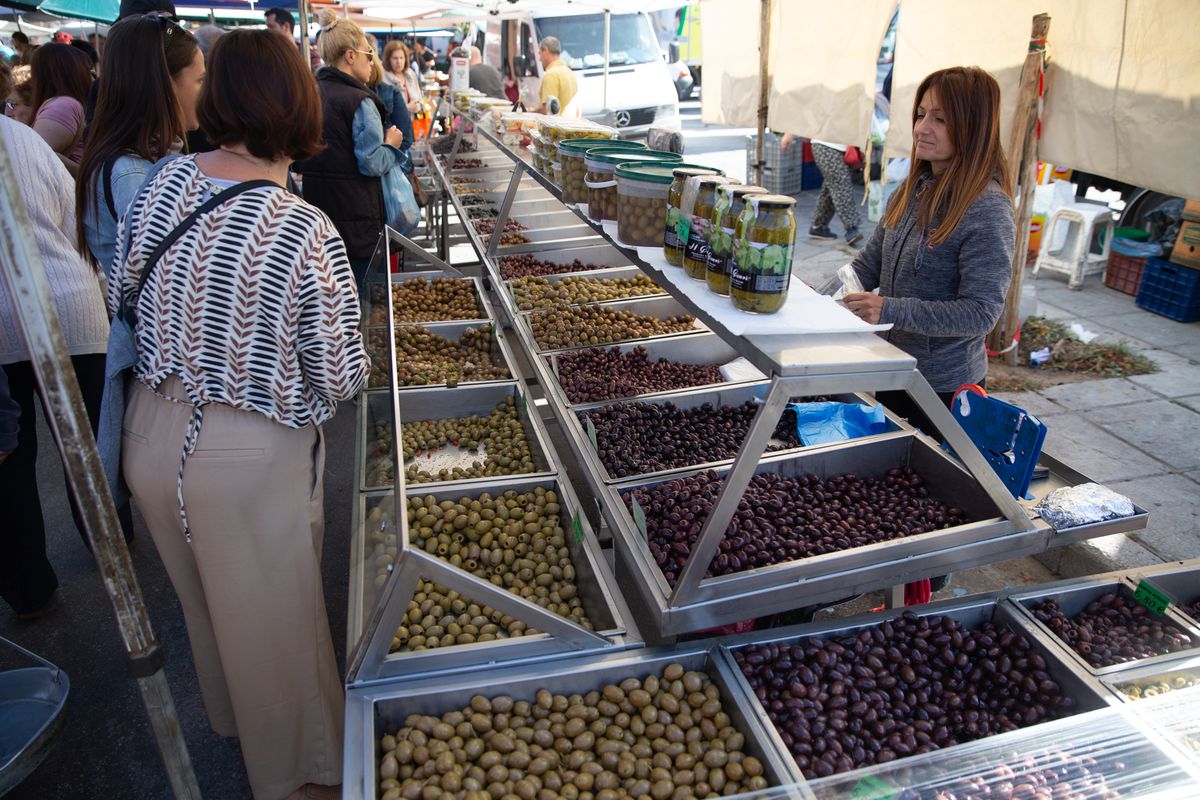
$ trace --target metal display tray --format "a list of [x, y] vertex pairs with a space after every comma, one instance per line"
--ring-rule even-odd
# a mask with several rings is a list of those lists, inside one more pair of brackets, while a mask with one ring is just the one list
[[[366, 530], [354, 541], [351, 562], [351, 594], [349, 599], [348, 652], [353, 652], [363, 637], [364, 627], [374, 623], [377, 627], [354, 685], [427, 675], [443, 675], [477, 669], [484, 665], [505, 662], [528, 663], [550, 660], [579, 652], [545, 633], [423, 650], [389, 652], [393, 634], [406, 614], [416, 586], [403, 587], [392, 573], [394, 568], [375, 552], [374, 532]], [[561, 518], [576, 575], [576, 587], [594, 631], [606, 640], [607, 648], [624, 649], [640, 645], [640, 639], [612, 571], [571, 487], [553, 476], [509, 480], [496, 480], [470, 485], [442, 485], [430, 491], [421, 486], [407, 488], [405, 497], [432, 494], [440, 500], [476, 497], [486, 492], [496, 496], [511, 489], [523, 493], [542, 487], [557, 492], [562, 510]], [[365, 521], [374, 505], [383, 504], [384, 509], [394, 507], [389, 494], [361, 494], [358, 500], [359, 517]], [[570, 533], [571, 522], [578, 515], [583, 535], [578, 540]], [[491, 604], [472, 595], [469, 585], [455, 590], [483, 605]], [[482, 582], [494, 589], [491, 583], [463, 573], [463, 578]], [[399, 513], [406, 514], [406, 504], [401, 503]], [[392, 526], [399, 536], [400, 525]]]
[[[999, 594], [986, 594], [967, 600], [953, 600], [924, 605], [914, 609], [896, 609], [849, 619], [831, 620], [827, 622], [744, 634], [722, 640], [720, 648], [729, 668], [736, 676], [741, 686], [741, 694], [749, 698], [751, 705], [747, 712], [753, 715], [770, 740], [774, 749], [784, 753], [790, 752], [746, 678], [734, 660], [733, 653], [751, 645], [772, 644], [789, 645], [815, 638], [830, 639], [852, 636], [910, 611], [919, 617], [949, 616], [968, 629], [974, 629], [990, 621], [998, 627], [1008, 627], [1029, 640], [1033, 648], [1047, 663], [1046, 670], [1060, 686], [1064, 695], [1075, 700], [1077, 713], [1101, 709], [1109, 706], [1107, 694], [1095, 679], [1074, 669], [1074, 665], [1063, 659], [1060, 651], [1036, 636], [1031, 635], [1025, 619], [1002, 602]], [[907, 759], [896, 759], [895, 764], [902, 764]], [[1033, 730], [1035, 725], [1023, 730]]]
[[[523, 382], [511, 381], [506, 383], [486, 384], [453, 388], [414, 389], [397, 393], [401, 430], [399, 436], [393, 437], [398, 443], [403, 441], [403, 428], [405, 423], [435, 419], [459, 418], [475, 415], [486, 416], [508, 397], [514, 397], [520, 414], [524, 408], [524, 429], [534, 463], [534, 472], [524, 474], [532, 476], [553, 475], [557, 470], [549, 437], [527, 394]], [[409, 487], [468, 486], [517, 476], [495, 476], [489, 477], [419, 483], [409, 482]], [[481, 460], [482, 454], [473, 454], [463, 451], [461, 455], [463, 462], [469, 465], [473, 460]], [[370, 439], [364, 439], [363, 452], [372, 450]], [[383, 488], [378, 485], [363, 485], [363, 489]], [[404, 469], [402, 462], [398, 467]]]
[[[1050, 546], [1060, 546], [1101, 536], [1144, 529], [1148, 522], [1149, 512], [1134, 504], [1135, 512], [1133, 516], [1107, 520], [1058, 530], [1050, 529], [1054, 534]], [[1031, 482], [1028, 492], [1033, 499], [1019, 501], [1032, 515], [1036, 514], [1035, 508], [1045, 496], [1055, 489], [1089, 483], [1091, 479], [1043, 451], [1038, 460], [1038, 467], [1046, 468], [1049, 472], [1046, 478]]]
[[1173, 607], [1178, 614], [1189, 621], [1195, 627], [1200, 629], [1200, 617], [1188, 611], [1186, 607], [1200, 601], [1200, 559], [1140, 570], [1128, 577], [1136, 584], [1142, 578], [1171, 597]]
[[[553, 285], [567, 280], [578, 281], [627, 280], [646, 275], [638, 267], [630, 265], [612, 267], [603, 269], [572, 273], [564, 273], [538, 277]], [[573, 303], [570, 305], [606, 304], [644, 297], [644, 298], [665, 296], [666, 292], [655, 284], [659, 290], [652, 294], [646, 294], [601, 301], [593, 301], [586, 303]], [[519, 309], [513, 289], [513, 284], [516, 279], [504, 281], [504, 287], [514, 307], [521, 311], [531, 311], [551, 306], [542, 306], [532, 309]]]
[[429, 281], [436, 279], [440, 279], [470, 282], [474, 288], [476, 303], [480, 315], [475, 317], [459, 319], [448, 319], [421, 321], [404, 321], [395, 319], [394, 310], [391, 315], [393, 325], [432, 325], [448, 323], [460, 323], [469, 322], [478, 323], [496, 320], [496, 314], [488, 299], [481, 280], [476, 277], [461, 277], [449, 276], [439, 271], [425, 271], [421, 272], [391, 273], [391, 284], [399, 284], [414, 280], [423, 279]]
[[[528, 252], [539, 260], [570, 266], [576, 259], [586, 264], [590, 263], [606, 267], [633, 267], [628, 258], [596, 236], [593, 243], [569, 248], [546, 247]], [[505, 280], [499, 273], [497, 261], [495, 275], [498, 282]], [[587, 274], [586, 272], [568, 273], [571, 274]]]
[[1061, 612], [1069, 618], [1073, 618], [1082, 611], [1093, 601], [1110, 592], [1117, 592], [1129, 598], [1133, 597], [1134, 587], [1128, 581], [1108, 576], [1095, 576], [1055, 584], [1028, 591], [1011, 594], [1010, 600], [1042, 635], [1058, 643], [1082, 669], [1093, 675], [1107, 676], [1145, 665], [1164, 665], [1188, 655], [1195, 655], [1200, 647], [1200, 631], [1172, 607], [1168, 607], [1163, 619], [1188, 634], [1194, 646], [1189, 649], [1097, 668], [1092, 666], [1035, 616], [1034, 607], [1042, 601], [1051, 600], [1056, 602]]
[[[693, 409], [708, 403], [715, 407], [743, 405], [748, 402], [762, 403], [771, 387], [767, 382], [711, 390], [685, 390], [648, 399], [625, 399], [577, 405], [573, 408], [568, 421], [571, 435], [576, 437], [576, 450], [587, 459], [590, 467], [599, 478], [609, 485], [620, 482], [669, 480], [682, 472], [693, 474], [697, 471], [732, 464], [736, 452], [722, 459], [691, 464], [629, 476], [613, 477], [592, 445], [581, 416], [583, 412], [592, 411], [612, 405], [654, 404], [659, 405], [672, 404], [680, 409]], [[911, 429], [885, 410], [888, 427], [886, 432], [852, 440], [856, 442], [864, 442]], [[867, 403], [875, 406], [874, 401], [858, 394], [833, 395], [832, 400], [843, 403]], [[827, 446], [822, 445], [791, 447], [770, 451], [769, 455], [796, 454]]]
[[371, 800], [379, 796], [377, 781], [378, 741], [386, 731], [398, 729], [410, 714], [439, 715], [465, 707], [474, 694], [492, 697], [505, 693], [517, 700], [533, 700], [538, 689], [545, 689], [557, 694], [583, 694], [632, 677], [640, 678], [659, 673], [670, 663], [678, 663], [690, 670], [705, 671], [720, 689], [723, 708], [736, 728], [745, 735], [745, 752], [763, 762], [765, 778], [774, 786], [794, 786], [782, 796], [812, 798], [790, 759], [772, 743], [763, 740], [760, 727], [745, 715], [751, 701], [738, 678], [716, 651], [694, 646], [675, 649], [653, 649], [565, 659], [551, 664], [491, 668], [456, 677], [434, 676], [401, 684], [354, 689], [347, 693], [344, 796], [348, 800]]
[[[707, 332], [683, 337], [650, 339], [615, 345], [595, 345], [604, 349], [615, 348], [624, 354], [632, 351], [639, 347], [643, 348], [652, 362], [660, 359], [691, 364], [724, 365], [739, 358], [738, 354], [715, 333]], [[554, 380], [546, 380], [545, 384], [565, 408], [576, 408], [585, 404], [573, 404], [567, 397], [558, 381], [558, 363], [564, 351], [554, 351], [538, 359]], [[603, 402], [614, 402], [618, 400], [641, 400], [672, 395], [680, 391], [709, 390], [766, 381], [766, 376], [760, 376], [752, 380], [729, 381], [713, 384], [707, 384], [662, 392], [645, 393], [626, 398], [615, 398]], [[592, 273], [577, 273], [587, 275]]]
[[[626, 311], [637, 314], [654, 317], [663, 320], [676, 316], [688, 314], [687, 310], [672, 297], [659, 296], [657, 297], [641, 298], [605, 303], [603, 307], [617, 311]], [[534, 338], [530, 319], [535, 312], [521, 312], [514, 323], [523, 325], [528, 332], [530, 341], [535, 345], [538, 353], [546, 353], [579, 349], [587, 347], [642, 341], [638, 339], [628, 339], [562, 348], [542, 348]], [[698, 321], [694, 321], [692, 329], [646, 338], [661, 339], [691, 335], [696, 332], [708, 330]]]
[[[701, 580], [695, 595], [685, 606], [670, 603], [673, 591], [660, 570], [621, 496], [627, 491], [697, 474], [703, 470], [689, 470], [655, 481], [636, 480], [592, 487], [602, 498], [602, 506], [625, 565], [634, 575], [633, 582], [651, 610], [657, 610], [661, 630], [667, 633], [695, 630], [883, 588], [955, 569], [1015, 557], [1014, 537], [1024, 541], [1023, 534], [1012, 534], [992, 501], [967, 472], [929, 439], [902, 430], [871, 441], [852, 440], [803, 453], [763, 456], [754, 473], [774, 472], [790, 477], [813, 473], [823, 478], [848, 473], [879, 479], [891, 468], [910, 466], [923, 476], [932, 496], [963, 509], [972, 522], [927, 533]], [[713, 470], [727, 477], [729, 465]], [[1030, 553], [1041, 550], [1033, 543]]]
[[[517, 377], [514, 367], [516, 362], [505, 333], [494, 320], [482, 320], [473, 322], [428, 323], [408, 323], [396, 326], [403, 327], [424, 326], [429, 332], [449, 340], [458, 341], [467, 330], [478, 328], [485, 325], [491, 326], [492, 347], [491, 352], [494, 364], [503, 364], [509, 370], [509, 377], [482, 381], [463, 380], [458, 383], [458, 387], [481, 386], [510, 382]], [[402, 392], [418, 389], [425, 389], [448, 385], [444, 382], [438, 383], [406, 385], [391, 387], [387, 385], [368, 386], [367, 392], [387, 391], [392, 389]], [[372, 327], [367, 332], [368, 337], [381, 334], [387, 329]], [[390, 342], [389, 357], [395, 359], [394, 331]]]
[[1138, 701], [1125, 694], [1124, 690], [1130, 687], [1142, 687], [1163, 681], [1170, 682], [1175, 678], [1180, 678], [1194, 682], [1194, 686], [1200, 686], [1200, 654], [1189, 656], [1164, 664], [1149, 664], [1128, 669], [1120, 672], [1107, 674], [1099, 677], [1100, 682], [1113, 693], [1117, 700], [1127, 703]]

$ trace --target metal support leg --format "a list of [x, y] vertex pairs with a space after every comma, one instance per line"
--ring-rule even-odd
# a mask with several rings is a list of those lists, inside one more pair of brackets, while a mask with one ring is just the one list
[[685, 604], [694, 596], [704, 574], [712, 560], [763, 453], [788, 401], [789, 394], [784, 381], [777, 379], [772, 383], [764, 404], [759, 410], [716, 499], [671, 595], [667, 604], [672, 606]]
[[495, 228], [488, 242], [485, 257], [489, 261], [495, 258], [495, 254], [503, 235], [503, 228], [509, 217], [519, 185], [527, 166], [522, 162], [517, 162], [495, 221]]
[[428, 262], [441, 271], [452, 277], [465, 277], [461, 272], [441, 258], [433, 255], [402, 234], [389, 227], [385, 227], [384, 235], [388, 238], [388, 253], [390, 261], [390, 243], [394, 241], [403, 249]]

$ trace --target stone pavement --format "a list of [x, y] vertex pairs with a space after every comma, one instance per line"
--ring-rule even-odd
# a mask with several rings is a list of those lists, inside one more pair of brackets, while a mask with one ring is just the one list
[[[1089, 277], [1080, 291], [1068, 290], [1065, 276], [1045, 272], [1035, 280], [1027, 276], [1037, 290], [1037, 314], [1066, 323], [1077, 322], [1106, 342], [1124, 341], [1160, 365], [1158, 374], [1063, 384], [1035, 392], [1003, 393], [996, 395], [1039, 416], [1049, 426], [1045, 450], [1083, 474], [1123, 494], [1151, 513], [1146, 530], [1135, 533], [1114, 535], [1050, 551], [1037, 559], [1052, 571], [1066, 577], [1200, 557], [1200, 323], [1183, 324], [1138, 308], [1132, 297], [1105, 287], [1100, 276]], [[854, 250], [841, 242], [818, 242], [805, 237], [817, 192], [799, 194], [797, 208], [798, 240], [793, 272], [811, 285], [819, 285], [853, 257]], [[867, 236], [873, 227], [864, 220], [862, 229]]]

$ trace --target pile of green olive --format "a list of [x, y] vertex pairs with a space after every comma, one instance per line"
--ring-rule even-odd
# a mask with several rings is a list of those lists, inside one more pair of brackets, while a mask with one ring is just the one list
[[544, 277], [530, 276], [511, 281], [512, 291], [515, 302], [522, 311], [565, 305], [584, 304], [662, 294], [662, 289], [647, 275], [638, 275], [631, 278], [589, 278], [569, 276], [553, 282]]
[[[510, 396], [496, 407], [490, 414], [403, 422], [401, 433], [406, 480], [411, 484], [530, 473], [535, 471], [533, 456], [526, 434], [524, 421], [518, 412], [514, 398]], [[467, 467], [457, 466], [432, 472], [421, 467], [421, 458], [451, 446], [472, 452], [485, 451]]]

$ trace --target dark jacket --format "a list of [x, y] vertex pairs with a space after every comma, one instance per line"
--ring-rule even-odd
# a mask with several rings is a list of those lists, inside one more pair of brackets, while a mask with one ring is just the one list
[[[936, 392], [954, 391], [965, 383], [977, 383], [986, 376], [987, 362], [984, 339], [1001, 315], [1009, 282], [1015, 241], [1014, 211], [1012, 201], [994, 181], [971, 205], [950, 237], [940, 245], [929, 247], [929, 232], [916, 229], [917, 202], [911, 202], [901, 223], [895, 229], [879, 224], [865, 246], [852, 264], [866, 292], [878, 287], [884, 299], [880, 322], [893, 324], [893, 329], [881, 335], [917, 359], [918, 368]], [[899, 192], [890, 202], [903, 202]]]
[[378, 86], [376, 91], [383, 104], [387, 109], [387, 114], [383, 117], [385, 129], [389, 125], [395, 126], [403, 134], [403, 140], [398, 149], [401, 156], [400, 164], [405, 174], [411, 174], [413, 170], [411, 154], [411, 148], [415, 140], [411, 118], [402, 91], [384, 80]]
[[324, 211], [331, 219], [345, 243], [349, 259], [356, 260], [371, 258], [386, 220], [381, 178], [374, 176], [365, 176], [360, 173], [354, 150], [353, 119], [364, 98], [376, 103], [381, 119], [386, 119], [388, 111], [376, 95], [355, 78], [332, 67], [323, 67], [315, 75], [323, 106], [323, 151], [301, 164], [299, 170], [303, 176], [303, 199]]
[[0, 367], [0, 452], [8, 452], [16, 449], [18, 441], [20, 410], [18, 403], [11, 398], [7, 376], [4, 370]]

